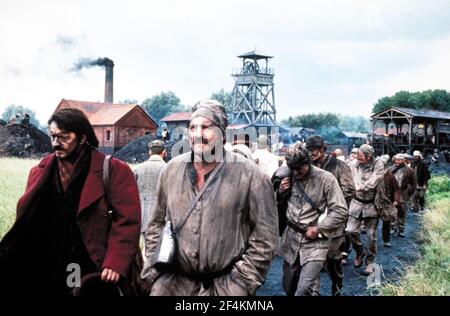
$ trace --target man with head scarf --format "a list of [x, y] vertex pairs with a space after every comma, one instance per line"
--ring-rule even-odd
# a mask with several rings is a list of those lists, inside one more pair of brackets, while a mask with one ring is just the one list
[[283, 287], [287, 295], [305, 296], [319, 294], [317, 285], [320, 279], [320, 272], [326, 259], [329, 248], [329, 239], [344, 225], [347, 218], [347, 206], [338, 182], [331, 173], [316, 167], [311, 164], [308, 151], [300, 144], [296, 144], [286, 152], [286, 164], [292, 172], [292, 176], [284, 178], [277, 189], [277, 197], [289, 190], [290, 194], [286, 213], [287, 227], [282, 235], [278, 252], [284, 260], [283, 271]]
[[394, 156], [394, 164], [390, 170], [395, 177], [400, 187], [401, 197], [400, 202], [398, 206], [397, 228], [397, 232], [399, 237], [405, 237], [404, 231], [405, 229], [406, 219], [408, 204], [411, 199], [411, 197], [415, 191], [417, 186], [417, 179], [414, 170], [407, 166], [404, 154], [398, 154]]
[[[375, 206], [375, 199], [377, 184], [384, 179], [385, 165], [382, 161], [374, 157], [374, 148], [368, 144], [364, 144], [359, 147], [357, 160], [350, 164], [351, 169], [356, 191], [355, 195], [349, 207], [349, 217], [346, 230], [350, 235], [352, 245], [356, 252], [354, 265], [357, 269], [362, 266], [364, 257], [366, 256], [365, 262], [366, 266], [363, 274], [370, 275], [374, 270], [373, 262], [374, 264], [377, 248], [377, 241], [376, 236], [379, 219], [379, 212]], [[366, 228], [367, 242], [367, 254], [360, 240], [360, 232], [363, 222]]]
[[[347, 204], [349, 206], [355, 192], [352, 176], [350, 169], [344, 162], [339, 160], [331, 155], [326, 153], [326, 147], [323, 138], [318, 135], [314, 135], [307, 138], [306, 143], [306, 148], [309, 152], [310, 158], [313, 165], [329, 172], [334, 175], [338, 182]], [[343, 258], [340, 250], [344, 248], [345, 238], [344, 234], [346, 222], [331, 236], [330, 243], [330, 248], [327, 257], [327, 268], [332, 281], [331, 290], [332, 295], [335, 296], [341, 295], [344, 274], [341, 262]]]
[[[155, 203], [145, 234], [146, 263], [141, 276], [152, 286], [151, 295], [205, 296], [210, 295], [242, 296], [255, 294], [257, 288], [263, 284], [274, 257], [278, 233], [278, 223], [275, 199], [270, 180], [259, 170], [258, 166], [240, 155], [224, 150], [225, 133], [228, 122], [224, 107], [216, 101], [202, 99], [192, 109], [189, 130], [189, 135], [192, 151], [172, 159], [160, 176]], [[177, 232], [176, 264], [173, 269], [164, 271], [155, 267], [155, 252], [164, 226], [169, 219]]]

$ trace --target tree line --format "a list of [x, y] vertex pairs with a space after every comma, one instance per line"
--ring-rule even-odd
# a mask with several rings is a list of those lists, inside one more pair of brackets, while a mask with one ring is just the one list
[[[287, 127], [298, 127], [313, 128], [323, 136], [329, 139], [333, 139], [340, 131], [366, 132], [370, 130], [368, 119], [361, 116], [345, 116], [334, 113], [321, 113], [317, 114], [307, 114], [295, 116], [291, 116], [287, 119], [281, 121], [281, 125]], [[399, 91], [394, 95], [381, 98], [374, 104], [372, 112], [376, 113], [390, 107], [401, 107], [419, 109], [430, 109], [450, 112], [450, 93], [445, 90], [428, 90], [420, 92]], [[139, 105], [161, 126], [161, 119], [168, 115], [177, 112], [189, 111], [189, 106], [182, 104], [180, 99], [173, 91], [166, 91], [145, 99]], [[11, 117], [17, 113], [23, 114], [28, 113], [31, 118], [30, 122], [37, 127], [42, 127], [34, 111], [25, 106], [13, 104], [7, 107], [1, 115], [2, 119], [7, 122]], [[211, 94], [209, 98], [221, 102], [230, 112], [231, 100], [231, 93], [222, 89]], [[134, 99], [126, 99], [119, 102], [125, 104], [138, 104], [139, 102]]]
[[370, 130], [370, 120], [362, 116], [346, 116], [334, 113], [320, 113], [316, 114], [312, 113], [310, 114], [306, 114], [293, 117], [292, 116], [285, 120], [281, 120], [281, 125], [287, 127], [297, 127], [312, 128], [326, 140], [329, 142], [334, 142], [339, 133], [344, 131], [351, 132], [358, 132], [365, 133]]
[[399, 91], [394, 95], [381, 98], [377, 101], [373, 107], [372, 112], [377, 113], [391, 107], [399, 107], [415, 109], [427, 109], [450, 112], [450, 93], [445, 90], [428, 90], [420, 92]]

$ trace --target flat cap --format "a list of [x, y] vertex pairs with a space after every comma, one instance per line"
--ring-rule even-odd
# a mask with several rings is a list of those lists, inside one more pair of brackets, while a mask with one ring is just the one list
[[148, 147], [150, 150], [155, 149], [163, 149], [164, 151], [165, 147], [165, 143], [163, 141], [159, 140], [155, 140], [151, 141], [148, 145]]

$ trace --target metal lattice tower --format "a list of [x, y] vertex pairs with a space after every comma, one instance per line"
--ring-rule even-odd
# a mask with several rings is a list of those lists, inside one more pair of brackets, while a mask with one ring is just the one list
[[274, 74], [273, 69], [268, 68], [268, 60], [274, 57], [260, 54], [255, 51], [252, 51], [237, 57], [242, 58], [242, 68], [238, 69], [234, 69], [232, 75], [235, 80], [235, 85], [232, 93], [231, 108], [231, 124], [250, 124], [256, 126], [277, 126], [276, 119], [276, 114], [274, 92], [274, 85], [273, 80]]

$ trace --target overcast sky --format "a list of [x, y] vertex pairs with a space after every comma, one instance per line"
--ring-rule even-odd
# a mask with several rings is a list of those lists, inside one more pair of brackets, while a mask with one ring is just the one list
[[14, 0], [0, 2], [0, 112], [11, 103], [27, 106], [36, 111], [41, 122], [45, 122], [62, 98], [102, 102], [104, 94], [104, 71], [100, 68], [91, 68], [77, 72], [69, 71], [79, 58], [110, 57], [115, 63], [114, 100], [135, 99], [139, 101], [169, 89], [179, 96], [183, 104], [190, 105], [222, 88], [231, 91], [233, 87], [232, 69], [241, 66], [237, 55], [256, 49], [262, 53], [274, 56], [271, 65], [275, 70], [275, 94], [278, 119], [303, 113], [336, 112], [352, 115], [369, 115], [373, 104], [381, 97], [403, 90], [450, 89], [450, 0], [417, 1], [413, 0], [366, 1], [354, 0], [291, 1], [237, 0], [215, 1], [211, 0], [115, 1]]

